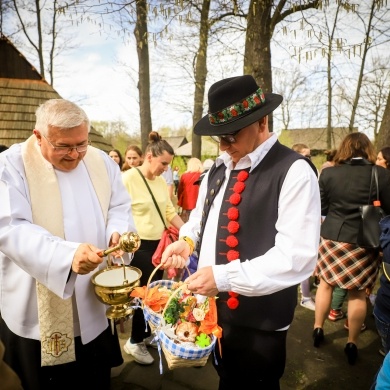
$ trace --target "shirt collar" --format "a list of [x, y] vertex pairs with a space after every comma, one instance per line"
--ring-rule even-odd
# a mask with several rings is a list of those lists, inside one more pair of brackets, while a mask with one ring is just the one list
[[[253, 151], [242, 158], [240, 160], [236, 165], [235, 169], [245, 169], [250, 167], [250, 172], [257, 167], [257, 166], [262, 160], [277, 141], [277, 137], [275, 133], [271, 133], [269, 138], [261, 144]], [[216, 160], [216, 167], [220, 166], [221, 164], [225, 164], [228, 169], [233, 170], [233, 162], [230, 156], [227, 152], [223, 152]]]

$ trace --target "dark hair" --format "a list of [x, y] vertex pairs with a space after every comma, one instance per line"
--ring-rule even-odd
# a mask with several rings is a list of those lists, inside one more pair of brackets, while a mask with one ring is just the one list
[[323, 153], [326, 155], [326, 161], [330, 161], [329, 162], [333, 161], [337, 151], [336, 149], [331, 149], [333, 150], [327, 150]]
[[334, 159], [335, 165], [351, 160], [352, 158], [361, 157], [366, 159], [375, 165], [376, 159], [376, 155], [374, 147], [372, 143], [369, 139], [365, 134], [358, 132], [347, 134], [343, 140], [338, 149]]
[[385, 160], [387, 169], [390, 169], [390, 147], [388, 146], [384, 147], [379, 151], [383, 154], [382, 155], [384, 160]]
[[146, 145], [145, 154], [151, 152], [154, 158], [155, 157], [162, 155], [165, 151], [166, 152], [171, 155], [174, 155], [174, 151], [172, 147], [167, 141], [163, 140], [161, 136], [160, 136], [157, 132], [153, 131], [149, 133], [149, 141], [147, 147]]
[[9, 148], [5, 145], [0, 145], [0, 153], [8, 149]]
[[123, 159], [121, 154], [119, 150], [115, 149], [110, 149], [112, 150], [109, 150], [108, 154], [113, 151], [114, 153], [115, 151], [118, 155], [119, 159], [120, 160], [118, 164], [121, 169], [123, 163]]

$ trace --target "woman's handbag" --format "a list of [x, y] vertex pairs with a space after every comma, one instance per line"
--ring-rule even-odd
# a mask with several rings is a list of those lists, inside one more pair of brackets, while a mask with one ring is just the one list
[[[374, 165], [372, 169], [369, 198], [368, 204], [359, 207], [361, 218], [357, 241], [358, 246], [365, 248], [380, 248], [380, 237], [381, 231], [379, 221], [386, 215], [380, 206], [377, 167]], [[373, 185], [373, 181], [375, 181], [377, 199], [371, 204], [371, 193]]]
[[166, 247], [170, 244], [178, 240], [179, 236], [178, 238], [179, 233], [178, 231], [175, 227], [171, 226], [170, 227], [166, 227], [163, 232], [162, 237], [152, 257], [152, 262], [154, 266], [158, 266], [160, 264], [162, 255]]
[[160, 210], [153, 194], [146, 180], [143, 175], [138, 168], [135, 168], [142, 177], [147, 188], [151, 196], [157, 210], [162, 221], [164, 225], [164, 230], [162, 236], [158, 245], [152, 257], [152, 262], [154, 266], [158, 266], [160, 264], [162, 255], [166, 247], [173, 242], [177, 241], [179, 237], [179, 231], [173, 226], [167, 227], [163, 218], [162, 214]]

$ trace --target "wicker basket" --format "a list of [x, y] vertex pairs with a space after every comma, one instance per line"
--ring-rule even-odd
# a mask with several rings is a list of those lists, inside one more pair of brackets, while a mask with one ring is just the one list
[[[179, 292], [187, 287], [183, 285], [175, 291], [168, 300], [161, 315], [155, 312], [145, 305], [142, 305], [145, 319], [147, 320], [152, 331], [156, 333], [165, 357], [170, 371], [176, 368], [191, 367], [200, 367], [206, 365], [208, 358], [215, 346], [217, 339], [214, 335], [211, 335], [211, 342], [209, 346], [202, 348], [194, 346], [189, 346], [180, 344], [169, 338], [161, 328], [164, 323], [163, 319], [166, 309], [171, 301]], [[160, 267], [156, 267], [149, 278], [147, 287], [149, 288], [157, 285], [164, 286], [170, 289], [175, 282], [170, 280], [161, 280], [150, 283], [155, 271]]]
[[217, 339], [213, 334], [212, 336], [212, 340], [209, 346], [203, 348], [189, 347], [176, 343], [165, 334], [163, 330], [159, 329], [157, 333], [163, 352], [170, 370], [177, 368], [192, 367], [198, 367], [205, 366], [209, 356], [213, 350]]

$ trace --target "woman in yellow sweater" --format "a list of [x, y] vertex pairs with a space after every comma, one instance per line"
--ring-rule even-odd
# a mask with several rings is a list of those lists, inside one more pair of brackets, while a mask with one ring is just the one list
[[[135, 253], [131, 265], [138, 268], [143, 272], [140, 280], [141, 286], [147, 284], [150, 275], [154, 269], [151, 259], [157, 247], [165, 227], [146, 184], [147, 183], [156, 201], [166, 226], [170, 224], [179, 229], [184, 224], [176, 212], [169, 195], [166, 181], [160, 175], [167, 170], [173, 158], [174, 152], [172, 147], [155, 132], [150, 132], [149, 137], [149, 142], [145, 150], [143, 163], [140, 167], [129, 170], [123, 173], [122, 180], [131, 197], [132, 211], [137, 231], [141, 239], [141, 246]], [[135, 361], [141, 364], [152, 364], [154, 359], [147, 350], [146, 345], [150, 345], [151, 340], [149, 327], [145, 333], [145, 322], [142, 310], [135, 310], [133, 318], [131, 335], [124, 347], [124, 351], [134, 357]], [[158, 270], [152, 280], [161, 280], [163, 276], [163, 271]]]

